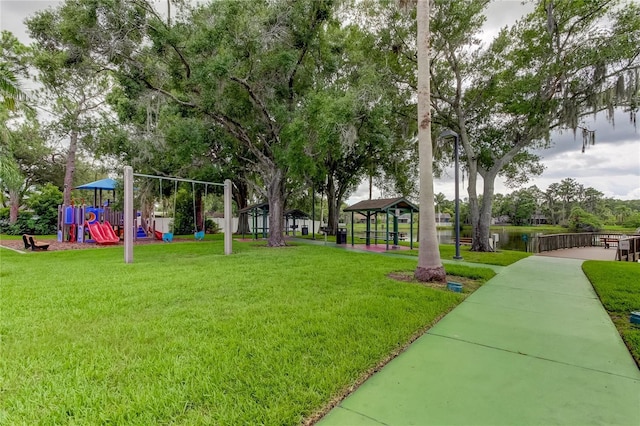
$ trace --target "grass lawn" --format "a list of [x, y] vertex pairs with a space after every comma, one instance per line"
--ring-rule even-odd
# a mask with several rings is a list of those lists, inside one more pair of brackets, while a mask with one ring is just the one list
[[[122, 248], [17, 254], [0, 248], [1, 311], [0, 326], [2, 353], [0, 360], [0, 424], [170, 424], [297, 424], [322, 408], [464, 299], [464, 295], [388, 278], [388, 273], [415, 269], [416, 260], [340, 251], [330, 247], [302, 245], [271, 250], [252, 243], [234, 243], [234, 256], [223, 256], [223, 241], [136, 246], [133, 264], [124, 265]], [[451, 274], [488, 279], [494, 272], [452, 264]]]
[[[464, 261], [474, 263], [481, 263], [494, 265], [507, 266], [533, 254], [519, 251], [503, 250], [495, 252], [471, 252], [469, 246], [460, 246], [460, 254]], [[445, 244], [439, 245], [440, 251], [440, 255], [442, 259], [452, 259], [455, 254], [455, 245]], [[403, 251], [402, 254], [406, 254], [418, 256], [418, 250], [411, 251]]]
[[[533, 254], [519, 251], [503, 250], [495, 252], [471, 252], [469, 246], [461, 246], [460, 251], [464, 261], [474, 263], [481, 263], [493, 265], [507, 266]], [[441, 258], [446, 259], [453, 259], [455, 252], [455, 245], [449, 244], [441, 244], [439, 247]], [[414, 250], [410, 251], [401, 251], [402, 255], [418, 256], [418, 250], [419, 244], [415, 242], [413, 243]], [[354, 241], [357, 244], [364, 244], [366, 240], [359, 238], [355, 238]], [[336, 236], [327, 236], [327, 241], [335, 243]], [[398, 244], [409, 247], [409, 243], [402, 241]], [[316, 240], [324, 240], [325, 236], [316, 236]], [[311, 236], [300, 237], [299, 238], [311, 239]], [[351, 244], [351, 239], [349, 235], [347, 244]]]
[[631, 311], [640, 311], [640, 264], [636, 263], [626, 262], [586, 261], [583, 265], [583, 270], [591, 282], [603, 304], [630, 350], [636, 362], [640, 365], [640, 327], [631, 325], [629, 319]]

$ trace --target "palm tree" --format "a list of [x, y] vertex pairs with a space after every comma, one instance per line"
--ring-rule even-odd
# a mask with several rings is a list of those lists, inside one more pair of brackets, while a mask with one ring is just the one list
[[420, 204], [419, 223], [419, 250], [418, 265], [415, 272], [415, 277], [420, 281], [446, 281], [446, 273], [440, 258], [436, 226], [433, 181], [433, 158], [431, 134], [430, 89], [430, 35], [429, 22], [430, 0], [417, 0], [417, 44], [418, 66], [418, 133], [419, 155]]
[[17, 102], [26, 100], [26, 96], [20, 88], [15, 75], [8, 67], [6, 63], [0, 63], [0, 99], [2, 104], [9, 110], [15, 110]]
[[8, 194], [10, 205], [10, 212], [9, 223], [12, 224], [16, 223], [21, 202], [21, 193], [25, 180], [20, 170], [13, 157], [7, 153], [0, 152], [0, 188]]

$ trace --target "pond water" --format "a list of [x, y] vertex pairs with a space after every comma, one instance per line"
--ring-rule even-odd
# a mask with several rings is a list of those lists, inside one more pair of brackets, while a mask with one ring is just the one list
[[[537, 233], [533, 232], [521, 232], [506, 229], [500, 230], [492, 229], [490, 233], [499, 235], [499, 241], [497, 245], [497, 249], [509, 250], [526, 251], [525, 243], [522, 239], [525, 234], [530, 242]], [[455, 233], [453, 228], [449, 229], [438, 229], [438, 238], [440, 244], [451, 244], [455, 238]], [[462, 237], [471, 237], [471, 229], [465, 226], [460, 235]]]

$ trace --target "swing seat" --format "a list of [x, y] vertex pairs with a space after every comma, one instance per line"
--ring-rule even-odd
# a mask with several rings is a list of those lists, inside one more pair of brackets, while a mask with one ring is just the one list
[[195, 240], [200, 241], [202, 241], [204, 238], [205, 232], [203, 231], [199, 231], [194, 233]]
[[162, 236], [162, 241], [165, 242], [172, 242], [173, 238], [173, 233], [163, 233]]

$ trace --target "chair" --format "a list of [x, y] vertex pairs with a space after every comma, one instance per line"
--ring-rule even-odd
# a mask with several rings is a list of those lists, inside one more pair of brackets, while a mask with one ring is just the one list
[[29, 250], [31, 247], [31, 245], [28, 240], [28, 235], [24, 234], [23, 235], [22, 237], [25, 249], [25, 250]]
[[49, 246], [49, 244], [38, 243], [32, 236], [29, 236], [28, 239], [31, 246], [32, 251], [41, 250], [47, 250]]

